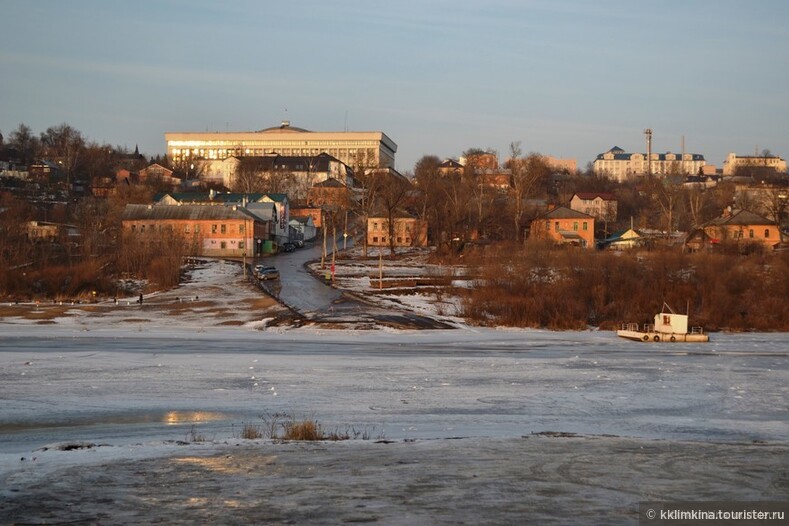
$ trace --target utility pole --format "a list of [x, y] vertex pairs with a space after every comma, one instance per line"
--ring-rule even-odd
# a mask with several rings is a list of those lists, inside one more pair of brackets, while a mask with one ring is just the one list
[[652, 131], [649, 127], [643, 131], [646, 137], [647, 147], [647, 175], [648, 177], [652, 175], [651, 168], [652, 139]]
[[334, 219], [334, 215], [332, 215], [332, 229], [333, 233], [332, 240], [332, 257], [330, 271], [331, 269], [331, 280], [333, 284], [334, 278], [336, 268], [335, 264], [337, 248], [336, 235], [336, 229]]
[[321, 270], [324, 270], [325, 266], [325, 261], [327, 253], [327, 240], [326, 221], [326, 217], [324, 212], [321, 208], [321, 227], [323, 231], [323, 247], [321, 259]]

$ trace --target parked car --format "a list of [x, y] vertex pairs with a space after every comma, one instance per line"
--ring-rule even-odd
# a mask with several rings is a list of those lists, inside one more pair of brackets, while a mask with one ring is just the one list
[[287, 242], [282, 245], [282, 250], [285, 252], [289, 253], [294, 251], [296, 247], [297, 246], [293, 243], [291, 242]]
[[272, 280], [279, 279], [280, 275], [276, 268], [271, 267], [263, 270], [258, 277], [261, 280]]
[[[275, 267], [269, 265], [257, 264], [253, 270], [253, 274], [259, 279], [275, 279], [279, 277], [279, 273]], [[272, 274], [277, 274], [272, 277], [266, 277]]]

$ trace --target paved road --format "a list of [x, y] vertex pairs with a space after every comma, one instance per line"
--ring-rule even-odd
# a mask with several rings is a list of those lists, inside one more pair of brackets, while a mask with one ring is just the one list
[[287, 305], [307, 318], [313, 318], [320, 313], [329, 311], [334, 303], [340, 299], [342, 292], [331, 287], [312, 276], [306, 268], [306, 264], [311, 261], [320, 260], [322, 251], [322, 240], [317, 240], [291, 253], [282, 253], [260, 260], [266, 264], [271, 264], [277, 267], [280, 272], [280, 280], [265, 283], [267, 290]]
[[[280, 272], [280, 280], [264, 282], [266, 290], [300, 315], [310, 320], [325, 323], [381, 324], [399, 328], [453, 328], [446, 323], [409, 312], [399, 312], [389, 309], [385, 310], [365, 303], [344, 293], [311, 274], [306, 267], [309, 262], [321, 260], [322, 240], [320, 238], [291, 253], [282, 253], [266, 258], [260, 258], [255, 262], [274, 265]], [[326, 270], [330, 267], [331, 257], [330, 253], [326, 260]], [[349, 238], [347, 248], [353, 247], [353, 239]], [[331, 237], [326, 243], [331, 251]]]

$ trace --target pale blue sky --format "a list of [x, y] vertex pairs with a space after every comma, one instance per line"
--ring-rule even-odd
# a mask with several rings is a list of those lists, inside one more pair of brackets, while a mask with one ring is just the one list
[[422, 155], [456, 156], [469, 147], [494, 148], [504, 156], [511, 141], [521, 140], [523, 150], [577, 159], [579, 168], [615, 144], [629, 151], [645, 151], [643, 128], [653, 128], [653, 151], [679, 151], [683, 134], [688, 152], [700, 153], [719, 167], [729, 151], [748, 154], [758, 147], [786, 157], [789, 151], [789, 3], [783, 0], [661, 0], [387, 1], [369, 0], [209, 1], [1, 0], [0, 5], [0, 130], [6, 136], [24, 122], [36, 133], [66, 121], [92, 140], [139, 149], [148, 156], [165, 152], [165, 131], [259, 130], [289, 119], [293, 125], [316, 131], [349, 130], [383, 131], [398, 144], [397, 169], [408, 172]]

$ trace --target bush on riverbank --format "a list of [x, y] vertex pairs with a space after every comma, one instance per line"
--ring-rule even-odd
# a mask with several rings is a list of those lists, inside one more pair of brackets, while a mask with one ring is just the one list
[[692, 325], [702, 325], [708, 330], [732, 330], [787, 331], [789, 325], [789, 253], [737, 255], [708, 253], [689, 254], [671, 250], [624, 252], [619, 253], [555, 248], [538, 244], [528, 244], [522, 247], [514, 246], [498, 247], [474, 258], [470, 265], [477, 279], [474, 287], [464, 292], [463, 315], [473, 322], [483, 325], [499, 325], [556, 329], [583, 329], [591, 325], [613, 330], [623, 322], [649, 323], [665, 302], [677, 312], [684, 312], [689, 306]]

